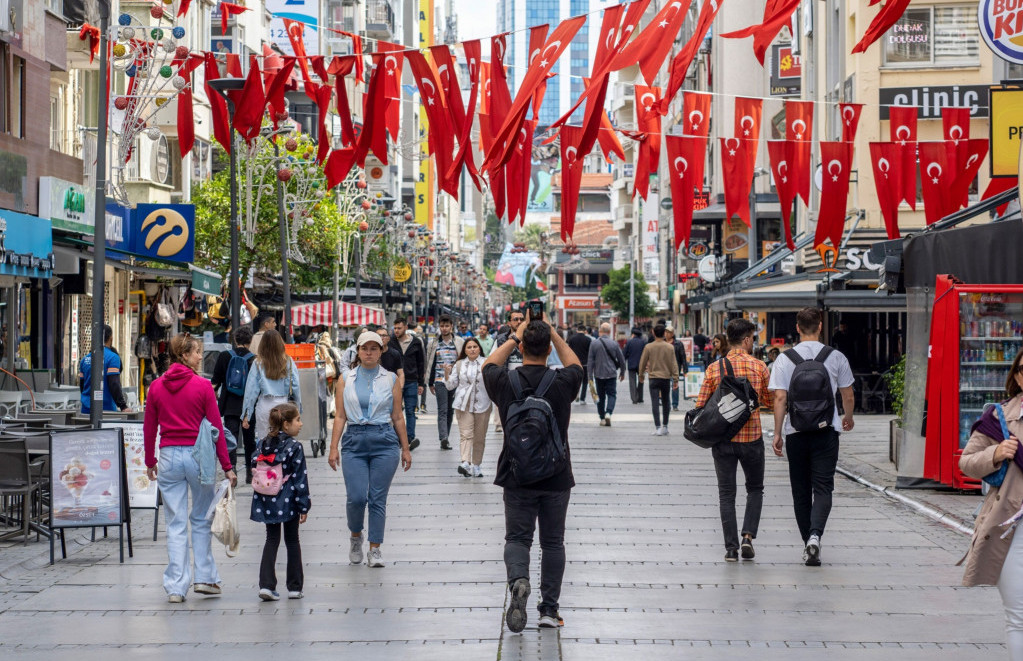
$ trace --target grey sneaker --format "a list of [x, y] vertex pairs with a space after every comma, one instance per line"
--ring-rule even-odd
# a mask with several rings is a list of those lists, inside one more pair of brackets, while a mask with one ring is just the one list
[[525, 627], [527, 619], [526, 610], [526, 603], [531, 590], [529, 582], [527, 578], [518, 578], [510, 585], [511, 600], [506, 616], [506, 620], [510, 631], [517, 633], [522, 631]]
[[300, 599], [304, 598], [304, 593], [301, 591], [289, 591], [288, 596], [289, 599]]
[[207, 583], [196, 583], [193, 588], [196, 593], [208, 595], [220, 595], [222, 591], [219, 585]]
[[350, 563], [354, 565], [360, 564], [364, 561], [363, 543], [363, 539], [361, 535], [359, 537], [350, 537], [350, 551], [349, 555]]
[[815, 534], [810, 536], [804, 549], [803, 558], [805, 565], [808, 566], [816, 567], [821, 565], [820, 550], [820, 539], [818, 535]]
[[382, 557], [382, 553], [379, 547], [371, 547], [369, 552], [367, 564], [370, 567], [384, 567], [385, 565]]
[[168, 596], [168, 602], [174, 604], [179, 604], [185, 602], [185, 596], [176, 594], [172, 594]]

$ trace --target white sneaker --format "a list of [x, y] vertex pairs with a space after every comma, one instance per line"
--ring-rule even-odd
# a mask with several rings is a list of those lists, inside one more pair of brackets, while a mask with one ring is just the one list
[[304, 598], [304, 593], [301, 591], [289, 591], [288, 596], [289, 599], [300, 599]]
[[350, 552], [349, 556], [351, 564], [356, 565], [362, 563], [364, 558], [363, 545], [363, 537], [361, 536], [350, 538]]
[[818, 535], [815, 534], [810, 536], [804, 549], [803, 560], [806, 566], [812, 566], [816, 567], [821, 565], [820, 539]]
[[667, 436], [669, 435], [668, 428], [667, 426], [662, 426], [660, 432], [661, 430], [660, 436]]
[[610, 415], [609, 413], [605, 415], [604, 419], [605, 423], [605, 426], [611, 426], [611, 413]]
[[483, 474], [479, 465], [472, 465], [471, 468], [472, 477], [476, 478], [483, 477]]
[[382, 553], [379, 547], [371, 547], [369, 553], [367, 563], [368, 567], [385, 567], [382, 557]]
[[650, 434], [653, 436], [660, 436], [661, 434], [661, 427], [656, 427], [654, 431]]

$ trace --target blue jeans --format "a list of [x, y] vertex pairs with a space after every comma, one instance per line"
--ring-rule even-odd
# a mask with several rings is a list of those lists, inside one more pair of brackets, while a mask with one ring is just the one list
[[680, 377], [679, 386], [677, 389], [673, 389], [671, 393], [671, 398], [672, 406], [673, 410], [678, 408], [679, 404], [680, 393], [684, 386], [684, 377]]
[[369, 542], [376, 544], [383, 543], [386, 514], [386, 502], [388, 491], [400, 461], [400, 442], [394, 429], [390, 424], [372, 425], [349, 425], [345, 429], [341, 441], [342, 470], [347, 492], [347, 518], [349, 530], [353, 533], [362, 533], [367, 505], [369, 509]]
[[[189, 545], [188, 524], [191, 523], [191, 543], [196, 583], [219, 584], [220, 579], [212, 552], [211, 520], [205, 517], [214, 496], [214, 486], [201, 486], [199, 479], [199, 465], [192, 456], [193, 446], [161, 446], [158, 467], [158, 483], [165, 513], [168, 555], [168, 565], [164, 573], [163, 583], [166, 594], [185, 596], [192, 582], [193, 574], [192, 565], [189, 561]], [[189, 491], [192, 497], [192, 506], [190, 512], [188, 506]]]
[[615, 407], [617, 396], [617, 387], [616, 380], [613, 376], [612, 378], [595, 378], [595, 386], [598, 398], [597, 405], [598, 418], [603, 419], [605, 414], [609, 415], [613, 413]]
[[416, 423], [416, 417], [415, 413], [418, 403], [418, 382], [406, 383], [403, 388], [403, 405], [406, 422], [407, 437], [410, 442], [415, 437]]
[[437, 404], [437, 415], [439, 440], [443, 442], [448, 440], [454, 417], [454, 391], [450, 390], [440, 381], [435, 382], [435, 393]]

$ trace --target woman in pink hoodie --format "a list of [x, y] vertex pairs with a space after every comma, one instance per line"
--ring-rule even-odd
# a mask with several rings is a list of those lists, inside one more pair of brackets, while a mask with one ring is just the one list
[[[198, 339], [182, 332], [170, 341], [170, 353], [174, 364], [151, 385], [146, 401], [144, 424], [145, 459], [149, 478], [158, 481], [166, 516], [166, 529], [169, 561], [162, 580], [170, 603], [182, 603], [194, 576], [189, 559], [188, 521], [191, 521], [191, 541], [195, 570], [194, 592], [201, 594], [216, 595], [221, 594], [220, 581], [212, 553], [211, 521], [206, 517], [214, 495], [214, 487], [201, 485], [199, 463], [192, 454], [204, 418], [219, 431], [216, 446], [217, 458], [233, 487], [238, 482], [229, 457], [215, 394], [210, 382], [198, 375], [202, 360], [202, 345]], [[158, 430], [160, 437], [159, 464], [154, 453]], [[192, 508], [188, 508], [189, 491], [192, 497]]]

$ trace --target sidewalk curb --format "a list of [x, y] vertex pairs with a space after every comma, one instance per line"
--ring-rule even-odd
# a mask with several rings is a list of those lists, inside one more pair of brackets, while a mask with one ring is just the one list
[[974, 528], [951, 514], [899, 493], [892, 488], [883, 486], [873, 483], [838, 464], [836, 469], [841, 475], [886, 497], [909, 507], [920, 514], [949, 527], [959, 532], [972, 537]]

